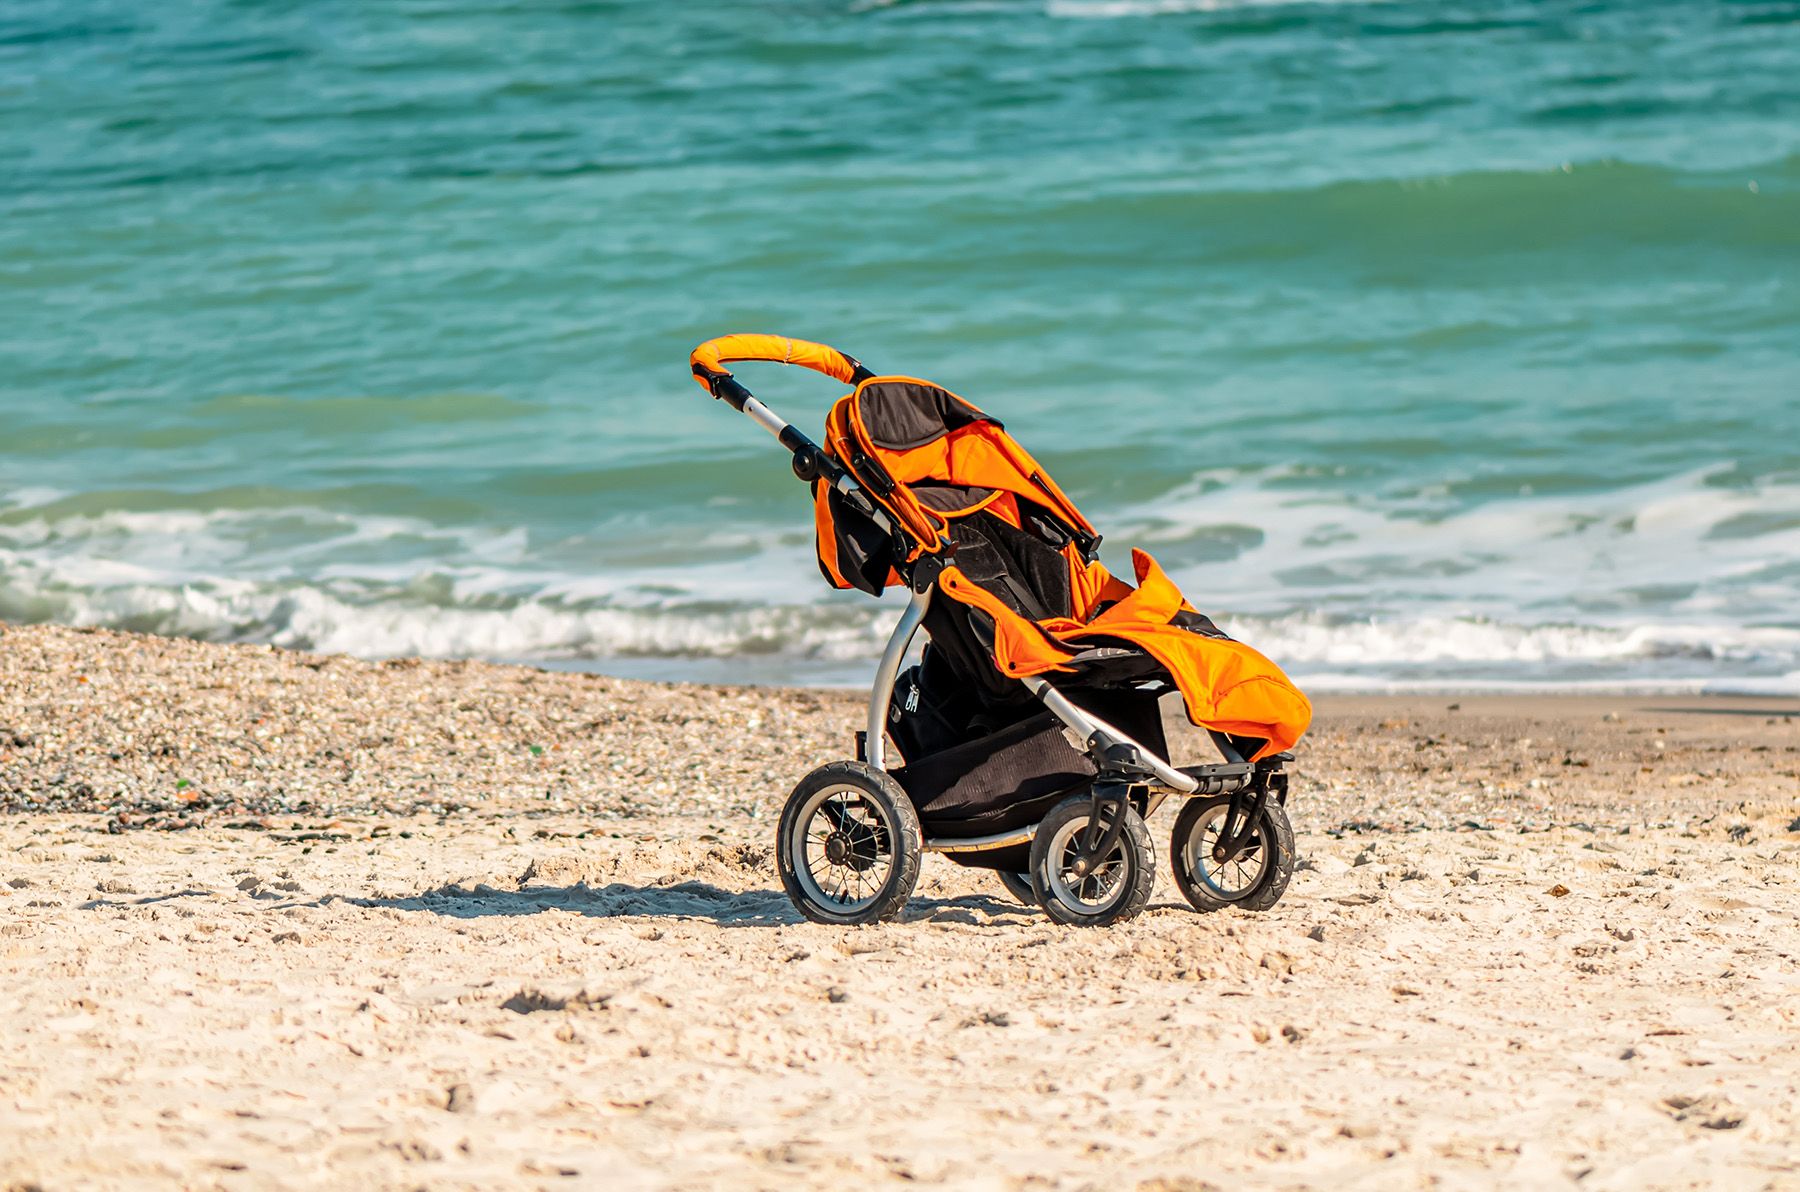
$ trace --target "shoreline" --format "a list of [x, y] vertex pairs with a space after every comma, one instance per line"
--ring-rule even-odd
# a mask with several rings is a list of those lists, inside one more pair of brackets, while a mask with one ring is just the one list
[[[1481, 679], [1431, 681], [1367, 680], [1335, 672], [1311, 675], [1290, 674], [1304, 691], [1320, 696], [1454, 696], [1459, 695], [1518, 696], [1689, 696], [1800, 699], [1800, 672], [1779, 675], [1642, 679], [1575, 679], [1571, 680]], [[558, 673], [588, 673], [633, 681], [682, 685], [723, 686], [759, 689], [866, 692], [877, 658], [833, 664], [843, 678], [803, 677], [809, 663], [781, 668], [793, 677], [739, 679], [727, 673], [743, 656], [685, 656], [677, 660], [661, 655], [617, 655], [593, 659], [467, 659], [495, 665], [517, 665]]]
[[[809, 766], [844, 755], [862, 706], [856, 693], [672, 686], [475, 663], [367, 661], [35, 625], [0, 634], [0, 1120], [0, 1169], [12, 1180], [51, 1186], [700, 1187], [971, 1186], [1020, 1191], [1108, 1185], [1164, 1192], [1221, 1186], [1800, 1187], [1800, 701], [1716, 698], [1327, 696], [1299, 753], [1290, 805], [1300, 859], [1289, 894], [1269, 913], [1193, 913], [1161, 870], [1149, 911], [1111, 930], [1066, 929], [1008, 898], [993, 875], [929, 858], [901, 921], [851, 930], [803, 924], [779, 888], [770, 841], [782, 797]], [[1149, 824], [1162, 854], [1174, 812], [1164, 807]]]
[[[511, 664], [403, 659], [381, 661], [91, 629], [0, 625], [0, 810], [111, 814], [125, 826], [183, 826], [228, 816], [587, 811], [614, 819], [650, 814], [705, 818], [773, 812], [801, 773], [851, 754], [865, 696], [850, 690], [661, 683]], [[1295, 813], [1328, 828], [1352, 823], [1447, 827], [1463, 822], [1559, 823], [1575, 814], [1616, 815], [1644, 799], [1691, 814], [1728, 804], [1772, 801], [1800, 789], [1800, 697], [1584, 694], [1321, 694], [1295, 766]], [[1210, 746], [1182, 718], [1168, 716], [1176, 762], [1210, 760]]]

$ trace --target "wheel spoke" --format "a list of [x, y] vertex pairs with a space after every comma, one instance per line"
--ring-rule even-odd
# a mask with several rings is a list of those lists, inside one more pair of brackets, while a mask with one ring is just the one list
[[1085, 874], [1076, 874], [1073, 867], [1083, 851], [1077, 841], [1073, 841], [1062, 850], [1059, 872], [1059, 884], [1078, 902], [1097, 909], [1109, 901], [1122, 884], [1126, 859], [1121, 851], [1116, 850]]

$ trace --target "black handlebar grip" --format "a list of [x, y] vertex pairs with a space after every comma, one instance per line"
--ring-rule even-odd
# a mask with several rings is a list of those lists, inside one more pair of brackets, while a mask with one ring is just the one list
[[729, 373], [714, 373], [696, 364], [693, 371], [704, 380], [715, 398], [726, 401], [735, 409], [741, 412], [744, 408], [746, 402], [754, 395]]

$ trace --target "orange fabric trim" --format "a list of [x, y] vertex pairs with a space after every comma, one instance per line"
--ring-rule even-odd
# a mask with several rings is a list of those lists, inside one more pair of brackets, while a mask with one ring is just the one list
[[[838, 350], [822, 344], [778, 335], [758, 333], [736, 333], [719, 337], [699, 345], [690, 353], [690, 367], [698, 366], [710, 372], [730, 374], [724, 363], [742, 361], [767, 361], [798, 365], [817, 371], [847, 384], [854, 382], [855, 366], [850, 358]], [[704, 388], [709, 388], [707, 380], [697, 374], [695, 379]]]
[[1075, 618], [1085, 624], [1093, 618], [1095, 609], [1103, 603], [1122, 600], [1131, 594], [1133, 589], [1111, 575], [1099, 561], [1082, 566], [1078, 553], [1070, 547], [1071, 580]]
[[997, 489], [997, 498], [989, 508], [990, 512], [1015, 529], [1023, 529], [1022, 521], [1016, 498], [1013, 494]]
[[813, 485], [815, 527], [817, 556], [827, 572], [829, 580], [836, 589], [847, 589], [853, 586], [843, 577], [838, 565], [837, 542], [834, 520], [831, 515], [827, 498], [829, 486], [821, 481]]
[[1019, 616], [954, 566], [945, 567], [937, 582], [940, 590], [953, 599], [988, 614], [995, 626], [994, 658], [1002, 673], [1021, 678], [1054, 670], [1066, 670], [1065, 662], [1073, 656], [1073, 651], [1062, 648], [1038, 624]]

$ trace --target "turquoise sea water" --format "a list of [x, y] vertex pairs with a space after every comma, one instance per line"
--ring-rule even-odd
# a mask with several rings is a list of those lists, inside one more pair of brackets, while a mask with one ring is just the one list
[[[767, 330], [831, 342], [881, 369], [933, 378], [1001, 416], [1105, 530], [1116, 567], [1132, 543], [1155, 552], [1197, 603], [1313, 686], [1589, 682], [1800, 691], [1800, 2], [1185, 3], [1180, 0], [748, 4], [14, 0], [0, 8], [0, 615], [348, 651], [541, 659], [634, 673], [773, 681], [864, 678], [897, 604], [826, 591], [811, 564], [808, 502], [772, 442], [686, 378], [687, 349], [726, 330]], [[837, 387], [815, 375], [763, 365], [741, 375], [788, 417], [815, 428]]]

